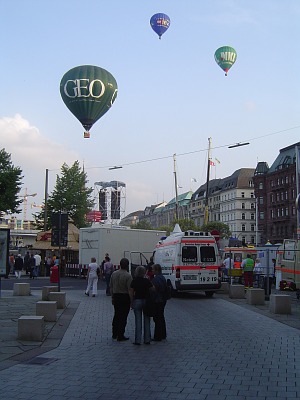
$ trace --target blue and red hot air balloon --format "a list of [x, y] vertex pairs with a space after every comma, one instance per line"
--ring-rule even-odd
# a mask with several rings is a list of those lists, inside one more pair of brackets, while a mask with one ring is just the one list
[[160, 40], [161, 38], [161, 36], [166, 32], [170, 25], [170, 19], [167, 14], [161, 13], [157, 13], [152, 16], [150, 20], [150, 24], [152, 28], [157, 34], [159, 37]]

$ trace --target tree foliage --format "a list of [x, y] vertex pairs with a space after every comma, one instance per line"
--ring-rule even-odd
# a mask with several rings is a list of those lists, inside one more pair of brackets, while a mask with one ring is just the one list
[[18, 194], [20, 191], [22, 183], [22, 171], [20, 167], [16, 167], [12, 164], [11, 159], [11, 154], [7, 153], [5, 149], [1, 149], [0, 152], [0, 211], [6, 213], [19, 213], [22, 211], [18, 208], [23, 201], [18, 199]]
[[199, 229], [196, 225], [193, 220], [189, 219], [177, 219], [179, 220], [174, 220], [172, 224], [167, 226], [162, 226], [158, 229], [161, 230], [166, 231], [168, 236], [173, 231], [176, 224], [177, 222], [183, 232], [189, 230], [198, 231]]
[[130, 227], [133, 229], [140, 229], [149, 230], [153, 230], [153, 229], [149, 222], [145, 220], [141, 220], [143, 221], [140, 221], [136, 224]]
[[210, 222], [207, 224], [202, 226], [200, 230], [203, 231], [211, 232], [212, 230], [216, 230], [220, 232], [220, 238], [228, 238], [231, 236], [231, 232], [228, 225], [221, 222]]
[[[55, 188], [48, 198], [47, 205], [47, 214], [48, 218], [47, 223], [47, 230], [51, 227], [51, 212], [63, 211], [68, 213], [69, 220], [70, 218], [76, 227], [80, 228], [88, 225], [87, 224], [85, 218], [86, 214], [94, 207], [94, 201], [91, 197], [92, 190], [94, 189], [86, 187], [87, 181], [87, 174], [81, 169], [78, 161], [75, 161], [73, 165], [70, 168], [65, 162], [61, 168], [61, 176], [57, 175]], [[44, 227], [44, 211], [35, 215], [35, 219], [37, 224], [40, 228]]]

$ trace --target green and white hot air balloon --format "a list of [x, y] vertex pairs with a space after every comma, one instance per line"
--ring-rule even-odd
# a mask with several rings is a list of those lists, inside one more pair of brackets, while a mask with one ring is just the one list
[[89, 131], [95, 122], [97, 121], [110, 109], [116, 98], [118, 90], [116, 81], [112, 74], [104, 69], [96, 66], [88, 65], [84, 65], [73, 68], [65, 73], [60, 83], [60, 90], [61, 96], [65, 104], [80, 122], [85, 130], [84, 135], [85, 139], [90, 137]]
[[232, 67], [236, 60], [237, 56], [235, 49], [229, 46], [224, 46], [217, 49], [214, 55], [215, 60], [220, 67], [221, 68], [225, 71], [225, 76], [227, 76], [229, 69]]

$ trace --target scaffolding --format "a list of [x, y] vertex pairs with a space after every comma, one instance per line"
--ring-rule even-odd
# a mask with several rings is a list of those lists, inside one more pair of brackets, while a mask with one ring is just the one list
[[118, 224], [120, 220], [125, 217], [126, 193], [126, 186], [124, 182], [117, 181], [113, 181], [107, 182], [102, 181], [94, 183], [95, 187], [96, 200], [98, 203], [98, 209], [101, 213], [101, 223], [108, 224]]

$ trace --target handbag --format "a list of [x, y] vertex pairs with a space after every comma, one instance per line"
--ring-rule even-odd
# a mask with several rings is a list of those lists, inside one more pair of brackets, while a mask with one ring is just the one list
[[145, 304], [143, 308], [143, 312], [146, 316], [151, 317], [153, 317], [155, 314], [155, 303], [153, 297], [150, 293], [149, 293], [147, 297], [146, 298]]

